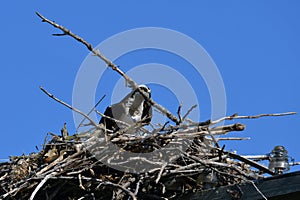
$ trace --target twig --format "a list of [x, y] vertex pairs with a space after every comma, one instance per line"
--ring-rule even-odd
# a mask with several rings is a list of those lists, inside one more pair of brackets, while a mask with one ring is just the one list
[[230, 137], [226, 138], [219, 138], [215, 139], [218, 141], [229, 140], [250, 140], [250, 138], [249, 137], [245, 138], [233, 137]]
[[76, 112], [80, 114], [90, 121], [90, 122], [93, 126], [98, 127], [98, 126], [88, 115], [77, 109], [73, 107], [68, 104], [57, 98], [52, 94], [50, 93], [41, 86], [40, 85], [40, 89], [51, 98], [63, 105], [72, 110], [75, 112]]
[[[227, 152], [223, 150], [222, 152], [235, 159], [237, 159], [258, 169], [264, 172], [265, 173], [267, 173], [271, 175], [275, 175], [276, 174], [264, 166], [254, 161], [248, 159], [244, 157], [234, 153], [228, 152]], [[220, 149], [216, 149], [219, 150], [220, 152]]]
[[45, 167], [41, 169], [41, 170], [36, 173], [37, 176], [41, 175], [45, 172], [53, 167], [58, 163], [62, 161], [65, 153], [61, 153], [61, 155], [55, 160]]
[[262, 197], [266, 200], [267, 200], [267, 198], [259, 189], [255, 184], [253, 181], [249, 181], [251, 182], [253, 186]]
[[[122, 180], [125, 176], [126, 175], [128, 174], [124, 174], [122, 178], [121, 179], [118, 184], [125, 188], [131, 187], [130, 186], [134, 181], [135, 183], [135, 178], [129, 178], [125, 183], [121, 185]], [[122, 191], [123, 190], [119, 190], [115, 192], [115, 196], [118, 197]], [[114, 196], [113, 199], [115, 199]], [[135, 192], [134, 194], [136, 195]]]
[[54, 172], [52, 173], [45, 176], [45, 177], [38, 185], [32, 193], [29, 199], [29, 200], [33, 200], [35, 196], [37, 193], [41, 188], [47, 181], [49, 179], [53, 176], [55, 176], [56, 172]]
[[215, 138], [213, 134], [211, 134], [211, 132], [209, 128], [208, 127], [207, 131], [209, 135], [212, 139], [215, 144], [216, 147], [219, 148], [220, 148], [220, 147], [217, 140]]
[[267, 160], [269, 159], [269, 155], [243, 155], [244, 158], [251, 159], [256, 161]]
[[193, 105], [187, 112], [183, 117], [182, 120], [183, 122], [192, 111], [194, 109], [198, 106], [197, 105]]
[[143, 177], [141, 177], [138, 182], [137, 181], [136, 188], [134, 194], [137, 195], [139, 191], [140, 187], [140, 186], [143, 182]]
[[83, 185], [82, 182], [82, 175], [80, 174], [78, 174], [79, 186], [82, 190], [86, 190]]
[[225, 120], [242, 119], [256, 119], [261, 117], [265, 117], [280, 116], [293, 115], [298, 113], [296, 112], [285, 112], [283, 113], [267, 114], [262, 114], [251, 116], [238, 116], [238, 114], [236, 113], [230, 116], [227, 116], [211, 122], [211, 126], [213, 124], [215, 124], [219, 123]]
[[288, 164], [291, 166], [293, 166], [300, 165], [300, 162], [292, 162]]
[[211, 168], [212, 166], [216, 166], [225, 167], [229, 168], [237, 172], [248, 179], [254, 179], [254, 176], [252, 174], [248, 174], [240, 169], [236, 166], [234, 165], [230, 165], [226, 163], [219, 162], [215, 162], [210, 160], [204, 160], [199, 158], [195, 156], [189, 155], [184, 152], [182, 152], [185, 156], [191, 159], [195, 160], [203, 165], [203, 166]]
[[125, 122], [120, 120], [118, 120], [116, 119], [103, 114], [97, 110], [95, 110], [96, 113], [100, 115], [100, 116], [113, 121], [121, 124], [127, 126], [125, 127], [129, 127], [131, 125]]
[[165, 162], [162, 166], [160, 171], [159, 172], [156, 180], [155, 181], [156, 185], [158, 183], [164, 170], [167, 165], [167, 162]]
[[178, 107], [177, 113], [179, 120], [179, 125], [182, 121], [181, 114], [182, 104], [181, 102], [180, 105]]
[[152, 99], [148, 98], [133, 80], [121, 70], [112, 62], [103, 55], [101, 54], [99, 50], [94, 49], [92, 45], [85, 40], [79, 36], [71, 32], [71, 31], [55, 22], [49, 20], [40, 14], [41, 13], [36, 12], [36, 13], [42, 20], [42, 22], [45, 22], [63, 31], [63, 35], [68, 35], [86, 46], [88, 50], [92, 52], [93, 54], [101, 59], [111, 68], [119, 74], [125, 79], [126, 83], [130, 83], [129, 84], [132, 88], [137, 90], [143, 95], [147, 102], [148, 102], [163, 113], [171, 120], [177, 124], [179, 124], [179, 121], [176, 116], [175, 116], [169, 111], [165, 108], [153, 101]]
[[159, 162], [148, 160], [147, 158], [141, 157], [131, 157], [129, 158], [125, 161], [113, 163], [110, 161], [114, 158], [112, 156], [110, 160], [109, 158], [107, 162], [111, 165], [116, 165], [118, 166], [123, 165], [130, 162], [135, 161], [141, 161], [149, 163], [149, 164], [162, 166], [164, 164], [163, 162]]
[[137, 200], [137, 199], [134, 193], [133, 193], [129, 190], [118, 184], [116, 184], [111, 182], [105, 181], [107, 182], [103, 182], [99, 184], [96, 188], [98, 188], [102, 186], [103, 185], [107, 185], [119, 188], [123, 190], [125, 192], [132, 197], [133, 200]]
[[48, 132], [45, 137], [44, 140], [43, 146], [43, 150], [44, 150], [48, 139], [48, 135], [51, 133]]
[[[15, 188], [6, 193], [2, 196], [1, 195], [1, 199], [3, 196], [3, 199], [7, 198], [9, 196], [14, 194], [15, 193], [16, 193], [23, 188], [26, 188], [30, 186], [29, 182], [25, 180], [24, 182], [23, 180], [24, 183], [18, 187]], [[38, 184], [36, 183], [32, 183], [34, 184], [30, 184], [33, 185]]]
[[[103, 95], [101, 98], [95, 105], [86, 115], [89, 116], [91, 112], [92, 113], [95, 109], [102, 101], [105, 97], [107, 95]], [[78, 130], [82, 124], [85, 120], [86, 119], [85, 116], [79, 124], [77, 128], [76, 127], [76, 132], [78, 132]]]

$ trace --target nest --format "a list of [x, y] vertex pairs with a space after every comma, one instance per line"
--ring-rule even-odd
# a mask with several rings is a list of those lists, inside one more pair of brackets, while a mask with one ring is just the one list
[[[234, 153], [230, 152], [219, 146], [218, 140], [230, 140], [230, 138], [219, 137], [231, 131], [243, 131], [245, 126], [239, 123], [223, 126], [215, 126], [215, 122], [209, 121], [202, 123], [191, 123], [174, 126], [164, 126], [150, 132], [139, 125], [130, 130], [122, 130], [113, 134], [100, 125], [79, 134], [64, 136], [52, 133], [47, 135], [43, 148], [40, 152], [26, 155], [11, 157], [9, 162], [0, 164], [0, 199], [9, 199], [129, 199], [178, 199], [189, 193], [211, 189], [218, 187], [251, 181], [261, 177], [265, 173], [274, 173], [256, 162]], [[243, 138], [233, 138], [239, 140]]]

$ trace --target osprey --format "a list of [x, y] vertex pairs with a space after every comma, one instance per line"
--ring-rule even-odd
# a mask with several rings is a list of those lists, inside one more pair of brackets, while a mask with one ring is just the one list
[[128, 127], [126, 124], [130, 126], [139, 122], [149, 124], [151, 120], [152, 116], [152, 108], [149, 102], [144, 97], [151, 98], [151, 90], [145, 85], [138, 85], [139, 89], [143, 92], [144, 96], [140, 93], [137, 89], [131, 92], [120, 101], [120, 102], [107, 107], [104, 113], [105, 116], [101, 118], [99, 124], [103, 124], [106, 128], [115, 132], [120, 129]]

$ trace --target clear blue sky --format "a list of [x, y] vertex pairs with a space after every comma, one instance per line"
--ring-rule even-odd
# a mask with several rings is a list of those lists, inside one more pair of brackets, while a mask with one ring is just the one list
[[[74, 2], [56, 0], [36, 3], [29, 1], [6, 1], [1, 3], [0, 9], [1, 65], [0, 69], [1, 113], [0, 159], [4, 159], [11, 155], [27, 154], [35, 150], [35, 145], [40, 146], [47, 132], [59, 133], [63, 123], [67, 122], [70, 132], [75, 130], [71, 111], [53, 101], [42, 93], [39, 89], [40, 84], [65, 101], [71, 103], [73, 86], [78, 69], [89, 52], [82, 45], [67, 37], [54, 37], [50, 34], [60, 32], [41, 22], [34, 12], [37, 11], [65, 26], [95, 45], [113, 35], [133, 28], [148, 27], [161, 27], [176, 30], [191, 37], [204, 47], [216, 64], [224, 81], [227, 99], [227, 115], [237, 113], [245, 115], [291, 111], [300, 112], [300, 95], [299, 91], [300, 81], [300, 20], [300, 4], [299, 0], [281, 1], [277, 0], [261, 1], [202, 1], [194, 0], [186, 2], [172, 1], [121, 1], [98, 1]], [[263, 118], [256, 120], [238, 120], [247, 126], [245, 131], [230, 136], [252, 137], [250, 141], [234, 142], [227, 143], [226, 149], [233, 149], [242, 154], [262, 154], [270, 152], [275, 145], [284, 145], [291, 156], [300, 162], [299, 139], [299, 127], [300, 114], [292, 116], [273, 118]], [[124, 56], [115, 62], [127, 69], [134, 65], [150, 62], [160, 62], [169, 66], [176, 65], [177, 60], [167, 55], [161, 55], [157, 52], [150, 51], [136, 54], [133, 58]], [[202, 104], [200, 107], [202, 120], [207, 120], [210, 115], [210, 101], [204, 86], [203, 91], [199, 91]], [[153, 85], [153, 99], [165, 106], [169, 103], [167, 94], [159, 95], [159, 88]], [[109, 103], [110, 99], [106, 98], [98, 108], [101, 112]], [[100, 85], [96, 98], [100, 98], [104, 93]], [[173, 104], [170, 108], [173, 112], [177, 105]], [[155, 58], [156, 54], [158, 60], [145, 58]]]

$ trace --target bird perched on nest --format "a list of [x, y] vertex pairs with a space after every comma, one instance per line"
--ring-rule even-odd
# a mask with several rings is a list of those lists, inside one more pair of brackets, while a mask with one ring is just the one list
[[151, 120], [152, 116], [152, 108], [150, 104], [145, 97], [151, 98], [151, 92], [150, 88], [145, 85], [138, 85], [139, 89], [143, 92], [143, 95], [136, 89], [123, 98], [120, 102], [107, 107], [104, 113], [105, 116], [102, 117], [99, 124], [103, 124], [106, 128], [115, 132], [119, 130], [135, 124], [138, 123], [149, 124]]

